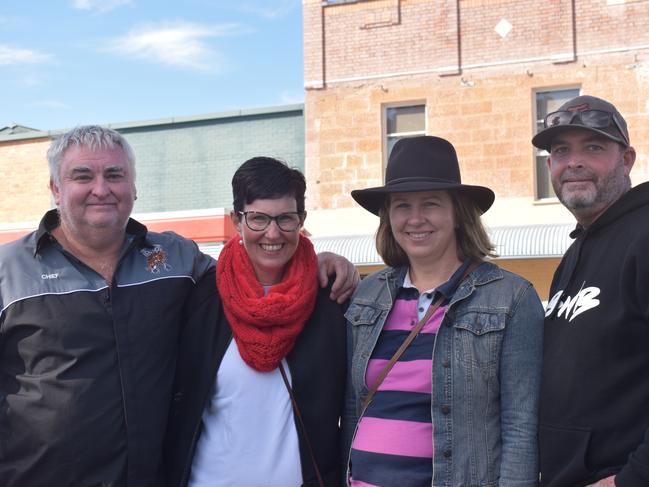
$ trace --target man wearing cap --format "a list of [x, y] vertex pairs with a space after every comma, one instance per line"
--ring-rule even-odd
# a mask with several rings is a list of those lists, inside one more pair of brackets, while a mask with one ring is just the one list
[[554, 276], [546, 312], [540, 422], [540, 450], [541, 480], [544, 487], [577, 487], [590, 486], [645, 487], [649, 485], [649, 182], [632, 188], [629, 175], [637, 156], [630, 143], [626, 122], [616, 108], [607, 101], [590, 96], [580, 96], [566, 103], [545, 119], [545, 128], [532, 139], [534, 145], [549, 152], [548, 164], [554, 189], [559, 199], [577, 218], [577, 226], [571, 235], [575, 240], [564, 256]]

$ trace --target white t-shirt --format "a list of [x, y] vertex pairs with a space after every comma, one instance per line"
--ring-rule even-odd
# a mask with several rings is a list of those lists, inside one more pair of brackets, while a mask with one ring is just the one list
[[[255, 371], [244, 362], [233, 338], [224, 356], [217, 374], [214, 393], [202, 416], [203, 428], [193, 461], [189, 486], [194, 487], [257, 486], [280, 487], [301, 486], [302, 478], [298, 439], [291, 402], [279, 369], [267, 373]], [[284, 359], [283, 364], [290, 381], [290, 372]]]

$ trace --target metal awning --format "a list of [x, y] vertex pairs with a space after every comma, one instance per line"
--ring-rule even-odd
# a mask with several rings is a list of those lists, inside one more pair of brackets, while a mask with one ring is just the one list
[[[561, 257], [573, 240], [568, 235], [575, 228], [575, 224], [549, 224], [547, 225], [534, 225], [494, 227], [487, 231], [496, 247], [496, 252], [501, 259], [552, 258]], [[310, 237], [317, 252], [329, 251], [343, 256], [358, 266], [384, 265], [375, 248], [374, 235], [353, 235], [350, 236]], [[222, 243], [199, 244], [200, 249], [207, 254], [217, 259], [223, 246]]]
[[496, 253], [502, 258], [507, 259], [530, 258], [542, 258], [561, 257], [573, 241], [568, 234], [575, 228], [575, 224], [549, 224], [547, 225], [533, 225], [502, 227], [495, 227], [489, 230], [489, 235], [496, 248]]

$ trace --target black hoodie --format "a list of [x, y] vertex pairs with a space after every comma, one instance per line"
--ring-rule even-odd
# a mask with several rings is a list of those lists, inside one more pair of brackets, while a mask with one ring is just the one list
[[587, 230], [578, 226], [571, 236], [577, 238], [566, 253], [554, 276], [546, 313], [540, 427], [540, 446], [542, 481], [543, 487], [571, 487], [584, 486], [614, 474], [618, 487], [649, 487], [649, 183], [644, 183], [629, 191], [609, 208]]

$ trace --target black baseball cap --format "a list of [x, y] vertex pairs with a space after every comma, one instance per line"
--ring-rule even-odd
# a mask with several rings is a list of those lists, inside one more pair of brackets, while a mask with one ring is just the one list
[[584, 95], [574, 98], [563, 104], [558, 110], [547, 115], [544, 121], [546, 128], [533, 137], [532, 144], [541, 149], [549, 151], [553, 140], [560, 132], [576, 128], [591, 131], [628, 147], [630, 145], [628, 131], [626, 122], [614, 105], [607, 101], [593, 96]]

